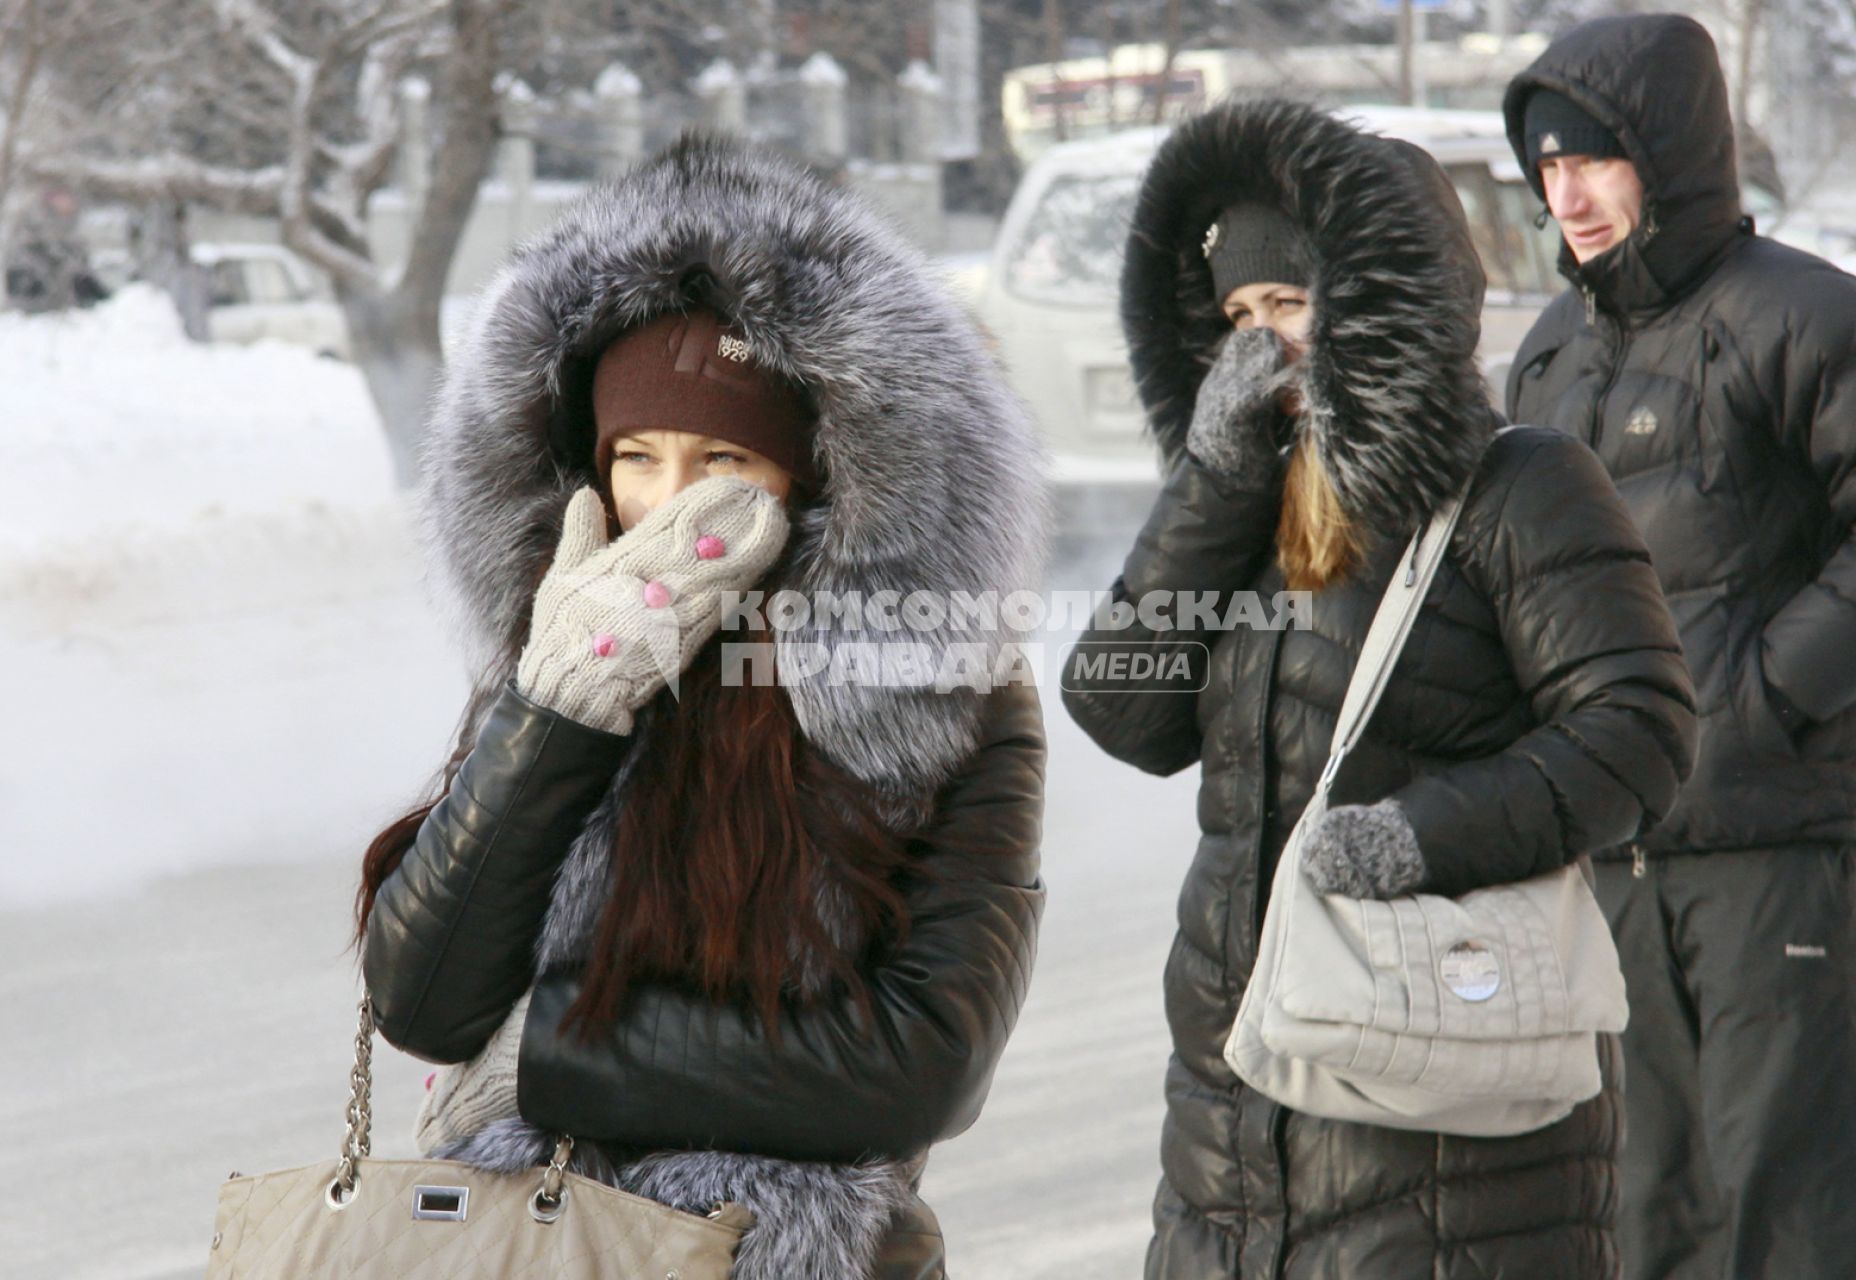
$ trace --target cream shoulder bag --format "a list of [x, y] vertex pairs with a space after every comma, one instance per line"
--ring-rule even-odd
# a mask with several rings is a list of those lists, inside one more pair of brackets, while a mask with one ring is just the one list
[[1387, 900], [1362, 900], [1318, 892], [1301, 865], [1301, 845], [1325, 811], [1332, 781], [1373, 713], [1444, 554], [1462, 506], [1460, 495], [1415, 536], [1375, 615], [1347, 692], [1323, 774], [1277, 862], [1252, 974], [1224, 1053], [1227, 1063], [1245, 1083], [1285, 1106], [1307, 1114], [1395, 1128], [1478, 1136], [1523, 1134], [1559, 1120], [1601, 1090], [1596, 1033], [1622, 1031], [1627, 1018], [1624, 982], [1614, 943], [1580, 863], [1521, 882], [1480, 889], [1456, 898], [1421, 893]]
[[354, 1280], [508, 1280], [517, 1276], [574, 1280], [725, 1280], [751, 1214], [735, 1203], [718, 1205], [708, 1219], [688, 1214], [565, 1171], [573, 1139], [561, 1137], [549, 1167], [529, 1175], [487, 1173], [460, 1161], [371, 1159], [370, 1155], [372, 1014], [366, 999], [361, 1004], [346, 1135], [340, 1160], [253, 1176], [232, 1175], [221, 1187], [206, 1280], [283, 1280], [286, 1276]]

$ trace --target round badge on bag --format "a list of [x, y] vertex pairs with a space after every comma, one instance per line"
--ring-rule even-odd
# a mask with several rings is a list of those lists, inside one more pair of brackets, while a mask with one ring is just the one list
[[1483, 1002], [1494, 996], [1500, 987], [1501, 977], [1499, 961], [1494, 951], [1478, 941], [1470, 940], [1453, 945], [1443, 956], [1440, 965], [1442, 981], [1455, 995], [1469, 1002]]

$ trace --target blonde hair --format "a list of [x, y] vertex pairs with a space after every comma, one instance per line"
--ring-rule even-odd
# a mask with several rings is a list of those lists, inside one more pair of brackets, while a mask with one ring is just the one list
[[1279, 560], [1290, 590], [1319, 590], [1352, 570], [1363, 555], [1363, 534], [1343, 509], [1312, 438], [1304, 436], [1297, 444], [1288, 463], [1276, 540]]

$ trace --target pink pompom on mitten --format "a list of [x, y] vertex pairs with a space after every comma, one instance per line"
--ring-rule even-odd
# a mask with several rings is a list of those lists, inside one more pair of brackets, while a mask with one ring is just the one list
[[596, 490], [584, 486], [569, 501], [555, 558], [536, 590], [528, 640], [517, 664], [516, 685], [522, 695], [581, 723], [613, 733], [630, 733], [634, 711], [667, 685], [674, 693], [681, 672], [719, 629], [724, 595], [750, 588], [776, 561], [790, 532], [783, 504], [768, 491], [733, 477], [710, 477], [686, 488], [644, 516], [630, 531], [609, 540], [605, 509]]

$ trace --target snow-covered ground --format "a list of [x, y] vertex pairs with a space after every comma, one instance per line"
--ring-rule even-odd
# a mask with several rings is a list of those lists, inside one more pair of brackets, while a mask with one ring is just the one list
[[[0, 672], [5, 671], [9, 722], [0, 750], [0, 907], [108, 890], [125, 891], [153, 876], [230, 861], [303, 857], [321, 843], [346, 844], [424, 781], [412, 762], [440, 760], [449, 721], [429, 713], [426, 696], [462, 687], [456, 661], [424, 615], [407, 521], [369, 400], [354, 369], [289, 346], [217, 347], [186, 343], [164, 298], [137, 286], [95, 311], [48, 319], [0, 315]], [[317, 816], [328, 795], [351, 797], [351, 811]], [[301, 839], [277, 841], [294, 824]]]
[[[131, 289], [94, 313], [30, 321], [0, 315], [0, 666], [6, 721], [0, 744], [0, 1125], [0, 1268], [7, 1280], [148, 1280], [200, 1273], [221, 1177], [328, 1158], [338, 1142], [355, 981], [346, 923], [358, 851], [375, 830], [415, 798], [447, 750], [464, 689], [458, 662], [422, 592], [417, 557], [370, 404], [353, 369], [286, 347], [216, 348], [186, 344], [161, 299]], [[961, 1277], [1121, 1277], [1138, 1272], [1155, 1174], [1165, 1042], [1159, 983], [1175, 892], [1195, 839], [1191, 775], [1156, 781], [1108, 761], [1069, 724], [1046, 685], [1051, 751], [1045, 873], [1052, 889], [1034, 990], [978, 1126], [936, 1152], [926, 1182]], [[378, 1052], [377, 1154], [406, 1154], [422, 1064]], [[1113, 561], [1098, 553], [1057, 573], [1056, 588], [1104, 587]]]

